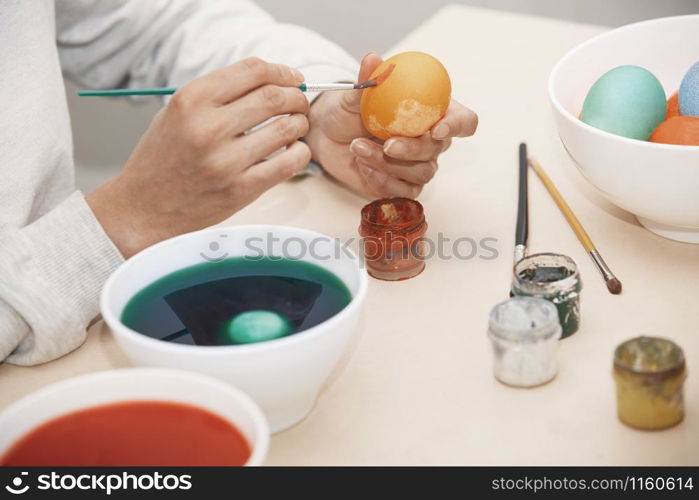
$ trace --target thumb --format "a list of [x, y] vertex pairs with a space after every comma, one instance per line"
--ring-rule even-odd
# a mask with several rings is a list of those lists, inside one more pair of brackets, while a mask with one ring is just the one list
[[[375, 70], [384, 60], [374, 52], [369, 52], [361, 61], [358, 79], [359, 84], [369, 79], [371, 75]], [[359, 113], [359, 108], [362, 91], [349, 91], [347, 92], [343, 92], [343, 108], [352, 113]]]

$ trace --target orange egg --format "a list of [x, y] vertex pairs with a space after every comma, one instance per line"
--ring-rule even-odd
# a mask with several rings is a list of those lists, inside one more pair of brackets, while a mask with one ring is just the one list
[[675, 92], [667, 101], [667, 107], [666, 120], [672, 117], [680, 115], [678, 101], [678, 92]]
[[386, 80], [376, 86], [364, 90], [361, 99], [361, 117], [364, 125], [371, 134], [382, 140], [395, 136], [417, 137], [425, 133], [445, 114], [451, 98], [451, 84], [449, 76], [445, 68], [436, 58], [421, 52], [404, 52], [391, 57], [378, 66], [372, 74], [371, 78], [378, 76], [392, 64], [396, 65]]
[[681, 145], [690, 145], [699, 146], [699, 118], [687, 116], [674, 116], [661, 123], [653, 132], [649, 140], [652, 142]]

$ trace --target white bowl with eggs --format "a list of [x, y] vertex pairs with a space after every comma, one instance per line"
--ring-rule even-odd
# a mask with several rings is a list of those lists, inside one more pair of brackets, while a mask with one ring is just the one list
[[[161, 242], [135, 255], [120, 266], [105, 284], [101, 298], [101, 313], [127, 358], [135, 365], [183, 369], [208, 374], [230, 383], [246, 392], [262, 409], [270, 424], [272, 432], [281, 431], [299, 422], [310, 412], [322, 387], [347, 350], [358, 323], [368, 284], [368, 278], [362, 262], [357, 255], [334, 238], [309, 230], [285, 226], [261, 225], [244, 225], [228, 227], [218, 227], [186, 234]], [[144, 335], [125, 326], [120, 319], [126, 304], [138, 292], [158, 279], [175, 271], [204, 262], [204, 255], [208, 260], [221, 257], [260, 257], [260, 250], [267, 256], [284, 257], [293, 253], [295, 258], [312, 263], [332, 273], [344, 283], [351, 293], [351, 300], [342, 310], [322, 323], [294, 334], [269, 341], [238, 345], [189, 345], [164, 341]], [[306, 253], [299, 250], [303, 244], [307, 249]]]
[[208, 411], [230, 423], [242, 434], [249, 444], [251, 453], [244, 465], [249, 466], [262, 465], [269, 447], [270, 433], [268, 424], [259, 407], [242, 391], [217, 379], [199, 374], [178, 370], [151, 368], [129, 368], [116, 370], [109, 370], [83, 375], [52, 384], [28, 395], [12, 404], [0, 412], [0, 458], [19, 440], [37, 428], [56, 418], [82, 410], [117, 403], [144, 401], [160, 401], [184, 404]]
[[618, 136], [593, 127], [578, 119], [587, 93], [598, 78], [615, 67], [625, 65], [637, 65], [649, 70], [659, 79], [668, 98], [677, 91], [684, 75], [699, 58], [699, 15], [691, 15], [656, 19], [624, 26], [599, 35], [574, 48], [561, 58], [551, 72], [548, 83], [549, 95], [560, 137], [566, 149], [584, 176], [612, 203], [634, 214], [645, 228], [663, 237], [684, 242], [699, 243], [699, 146], [685, 146], [654, 143]]

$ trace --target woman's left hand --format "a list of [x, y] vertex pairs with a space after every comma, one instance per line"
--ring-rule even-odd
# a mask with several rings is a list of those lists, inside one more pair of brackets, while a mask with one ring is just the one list
[[[437, 157], [450, 146], [452, 137], [464, 137], [473, 135], [477, 127], [478, 117], [474, 112], [452, 99], [444, 117], [420, 138], [394, 137], [382, 142], [372, 137], [362, 124], [360, 113], [361, 91], [325, 92], [312, 104], [309, 116], [310, 129], [305, 139], [311, 150], [313, 159], [322, 165], [328, 173], [353, 190], [373, 198], [398, 197], [417, 198], [424, 185], [432, 179], [438, 168]], [[383, 59], [371, 52], [362, 61], [358, 82], [366, 80]]]

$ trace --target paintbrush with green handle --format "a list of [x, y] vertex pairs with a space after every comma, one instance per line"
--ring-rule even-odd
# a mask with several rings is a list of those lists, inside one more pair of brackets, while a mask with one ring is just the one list
[[[316, 92], [342, 90], [359, 90], [379, 85], [390, 75], [395, 65], [390, 65], [387, 69], [375, 78], [364, 82], [358, 83], [302, 83], [298, 88], [303, 92]], [[154, 87], [156, 88], [124, 89], [90, 90], [81, 90], [77, 91], [77, 95], [81, 97], [100, 97], [123, 96], [172, 95], [179, 89], [175, 87]]]

